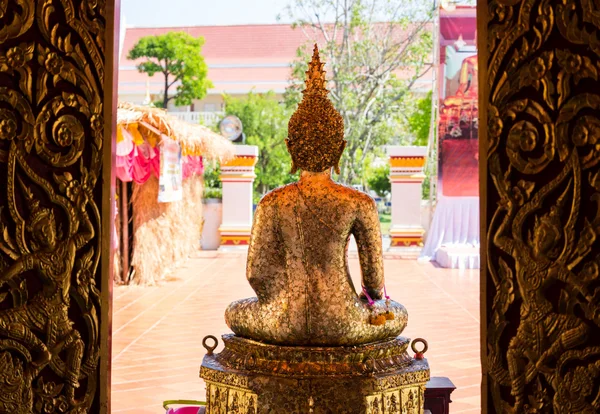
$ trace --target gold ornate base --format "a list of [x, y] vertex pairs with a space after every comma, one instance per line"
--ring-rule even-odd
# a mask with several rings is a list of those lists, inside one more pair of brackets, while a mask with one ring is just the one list
[[311, 414], [423, 414], [425, 384], [431, 377], [426, 359], [416, 360], [408, 355], [409, 340], [401, 337], [392, 340], [353, 347], [285, 347], [264, 344], [230, 335], [223, 335], [225, 348], [220, 354], [213, 354], [211, 349], [203, 360], [199, 375], [206, 381], [207, 414]]

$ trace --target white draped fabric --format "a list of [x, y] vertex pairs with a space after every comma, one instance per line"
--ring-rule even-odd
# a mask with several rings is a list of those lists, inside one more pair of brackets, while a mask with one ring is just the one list
[[436, 253], [435, 260], [442, 268], [461, 269], [480, 269], [480, 255], [479, 248], [471, 247], [464, 247], [452, 246], [450, 247], [441, 247]]
[[[443, 262], [452, 263], [452, 267], [467, 268], [479, 267], [479, 257], [474, 258], [473, 251], [478, 251], [480, 245], [479, 222], [479, 197], [440, 197], [436, 206], [433, 219], [426, 237], [426, 241], [420, 259], [426, 261], [435, 260], [439, 250], [444, 246], [444, 257], [453, 249], [462, 253], [450, 258], [446, 258]], [[463, 254], [466, 250], [471, 252], [468, 254]], [[454, 263], [458, 261], [462, 263]]]

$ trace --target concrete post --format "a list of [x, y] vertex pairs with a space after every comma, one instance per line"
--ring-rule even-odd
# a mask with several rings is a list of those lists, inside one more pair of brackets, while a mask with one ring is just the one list
[[221, 236], [221, 244], [219, 250], [234, 250], [247, 248], [249, 244], [253, 215], [253, 182], [256, 176], [254, 170], [258, 155], [258, 150], [257, 146], [236, 145], [236, 155], [234, 159], [221, 165], [221, 174], [223, 197], [222, 223], [219, 229]]
[[392, 221], [390, 231], [391, 242], [390, 250], [405, 253], [410, 256], [418, 256], [423, 245], [424, 230], [421, 223], [421, 211], [422, 183], [425, 177], [424, 170], [426, 155], [426, 147], [389, 146], [387, 151], [390, 158], [390, 179], [392, 186]]

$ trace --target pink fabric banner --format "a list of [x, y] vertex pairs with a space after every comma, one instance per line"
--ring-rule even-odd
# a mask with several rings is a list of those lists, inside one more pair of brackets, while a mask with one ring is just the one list
[[136, 147], [137, 154], [133, 159], [133, 171], [132, 173], [133, 181], [139, 184], [145, 183], [153, 173], [158, 178], [160, 174], [160, 163], [159, 148], [153, 148], [146, 142], [143, 144]]
[[[134, 147], [134, 143], [132, 134], [127, 130], [129, 129], [119, 126], [118, 127], [119, 133], [117, 138], [116, 155], [119, 156], [124, 156], [128, 155], [132, 151]], [[118, 139], [120, 134], [120, 137], [123, 139]]]
[[475, 44], [476, 34], [476, 8], [469, 6], [458, 6], [452, 10], [440, 9], [440, 46], [439, 87], [440, 95], [438, 123], [439, 150], [438, 195], [449, 197], [477, 197], [479, 193], [478, 174], [478, 113], [477, 52]]
[[203, 175], [203, 160], [201, 156], [183, 156], [183, 179], [186, 179], [191, 176], [198, 175]]
[[[128, 182], [133, 181], [139, 184], [143, 184], [153, 175], [158, 178], [160, 175], [160, 153], [158, 148], [152, 148], [147, 142], [139, 146], [134, 146], [128, 155], [117, 155], [116, 160], [116, 175], [121, 181]], [[203, 174], [203, 161], [202, 156], [184, 156], [182, 161], [183, 163], [183, 180], [195, 175], [199, 175]]]
[[130, 154], [123, 156], [116, 155], [116, 174], [119, 179], [124, 182], [128, 182], [132, 181], [132, 174], [133, 160], [135, 149], [134, 147]]

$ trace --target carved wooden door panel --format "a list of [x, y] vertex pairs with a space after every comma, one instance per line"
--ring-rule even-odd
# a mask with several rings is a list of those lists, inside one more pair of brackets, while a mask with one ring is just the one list
[[113, 2], [76, 0], [0, 0], [0, 413], [65, 413], [106, 412], [109, 388], [110, 252], [111, 194], [112, 126], [114, 122], [113, 82], [115, 15]]
[[489, 413], [594, 413], [600, 411], [600, 282], [599, 278], [600, 184], [600, 2], [588, 0], [479, 0], [480, 95], [481, 133], [481, 162], [482, 235], [487, 235], [483, 244], [482, 287], [483, 363], [484, 367], [483, 410]]

